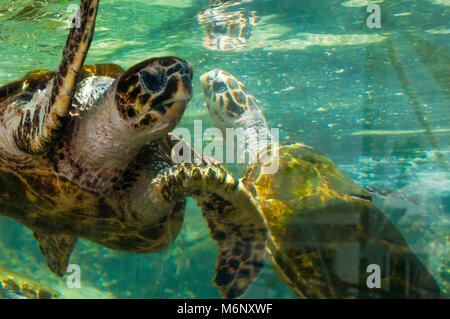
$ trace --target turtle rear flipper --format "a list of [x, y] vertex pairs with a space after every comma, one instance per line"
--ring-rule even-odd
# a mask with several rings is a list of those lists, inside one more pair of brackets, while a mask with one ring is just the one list
[[181, 164], [159, 173], [152, 183], [154, 196], [159, 200], [168, 202], [189, 196], [194, 197], [201, 208], [204, 216], [207, 221], [212, 238], [216, 241], [219, 248], [216, 270], [214, 281], [224, 298], [236, 298], [240, 296], [247, 290], [262, 268], [265, 255], [265, 244], [267, 237], [267, 227], [258, 205], [250, 193], [243, 184], [232, 176], [219, 164]]
[[20, 110], [20, 117], [19, 124], [14, 133], [14, 139], [19, 149], [24, 152], [32, 154], [41, 154], [47, 150], [51, 140], [57, 130], [62, 127], [63, 123], [62, 119], [69, 114], [69, 106], [73, 96], [77, 81], [78, 76], [81, 70], [93, 37], [99, 0], [82, 0], [80, 8], [81, 18], [80, 28], [76, 27], [71, 28], [63, 53], [63, 58], [52, 80], [48, 82], [46, 96], [37, 100], [33, 110]]
[[49, 269], [57, 275], [62, 276], [66, 273], [69, 259], [71, 253], [78, 237], [70, 235], [63, 235], [57, 234], [55, 235], [41, 234], [37, 232], [34, 232], [34, 237], [39, 243], [39, 247], [42, 253], [46, 259]]

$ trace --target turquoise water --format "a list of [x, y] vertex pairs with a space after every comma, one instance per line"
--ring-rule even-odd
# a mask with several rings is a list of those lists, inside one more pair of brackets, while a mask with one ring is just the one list
[[[214, 68], [224, 69], [239, 78], [256, 98], [270, 126], [280, 128], [280, 140], [287, 142], [303, 142], [328, 156], [360, 186], [394, 190], [396, 195], [377, 198], [378, 205], [404, 235], [411, 247], [438, 281], [444, 293], [448, 294], [450, 276], [449, 251], [450, 185], [448, 169], [450, 155], [449, 88], [450, 84], [449, 23], [450, 2], [446, 0], [392, 1], [333, 1], [255, 0], [238, 4], [237, 9], [259, 17], [246, 44], [233, 50], [218, 50], [206, 45], [207, 31], [197, 16], [210, 6], [208, 0], [168, 0], [128, 1], [103, 0], [100, 5], [95, 36], [86, 63], [116, 63], [126, 68], [152, 56], [175, 55], [188, 60], [194, 67], [194, 96], [180, 125], [192, 129], [194, 120], [203, 120], [204, 126], [212, 125], [203, 102], [198, 76]], [[171, 249], [155, 255], [132, 255], [109, 250], [80, 239], [71, 257], [71, 263], [79, 264], [82, 270], [82, 289], [69, 289], [49, 272], [30, 231], [13, 221], [0, 217], [0, 263], [29, 275], [74, 297], [165, 298], [216, 298], [220, 295], [212, 284], [217, 248], [209, 237], [207, 227], [195, 202], [190, 200], [187, 207], [184, 227]], [[0, 1], [0, 86], [21, 77], [30, 70], [57, 68], [68, 32], [67, 21], [71, 14], [70, 6], [74, 1]], [[296, 298], [267, 264], [245, 297], [262, 298]], [[369, 29], [366, 24], [368, 3], [377, 4], [381, 7], [381, 29]]]

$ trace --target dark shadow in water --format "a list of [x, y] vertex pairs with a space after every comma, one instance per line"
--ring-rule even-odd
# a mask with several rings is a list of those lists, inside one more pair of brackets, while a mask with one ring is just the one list
[[450, 58], [448, 57], [448, 53], [443, 50], [438, 46], [429, 41], [423, 39], [413, 34], [408, 34], [405, 39], [409, 40], [413, 45], [414, 49], [421, 58], [428, 68], [436, 82], [440, 85], [447, 97], [450, 98]]
[[438, 157], [440, 166], [445, 170], [448, 170], [448, 166], [441, 152], [439, 152], [440, 148], [438, 143], [432, 132], [429, 124], [425, 119], [425, 115], [421, 105], [420, 104], [420, 100], [418, 95], [415, 91], [406, 73], [402, 63], [401, 58], [395, 49], [393, 43], [391, 39], [387, 39], [386, 41], [389, 59], [390, 63], [393, 67], [401, 84], [409, 98], [412, 105], [414, 113], [418, 122], [422, 127], [425, 131], [425, 134], [430, 145], [432, 149], [436, 150], [436, 156]]
[[[363, 94], [364, 100], [364, 104], [362, 108], [362, 112], [364, 116], [365, 121], [363, 125], [363, 130], [383, 129], [387, 129], [386, 124], [387, 121], [386, 116], [386, 102], [378, 103], [379, 99], [383, 99], [385, 95], [379, 93], [375, 78], [383, 83], [387, 83], [387, 72], [379, 72], [380, 65], [384, 66], [387, 59], [385, 53], [376, 45], [368, 45], [366, 49], [365, 86], [367, 91]], [[363, 136], [362, 143], [362, 154], [365, 156], [370, 157], [375, 153], [381, 155], [385, 154], [386, 136], [379, 136], [375, 137], [367, 136]]]

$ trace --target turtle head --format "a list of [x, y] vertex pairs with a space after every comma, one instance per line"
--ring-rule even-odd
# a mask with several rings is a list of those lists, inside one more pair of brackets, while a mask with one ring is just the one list
[[222, 70], [215, 69], [202, 75], [200, 78], [202, 84], [205, 101], [209, 112], [217, 124], [223, 125], [225, 123], [237, 120], [245, 112], [250, 109], [254, 108], [255, 104], [252, 97], [245, 88], [244, 84], [239, 81], [232, 75]]
[[176, 57], [162, 57], [149, 59], [131, 67], [119, 78], [115, 90], [114, 96], [119, 113], [125, 124], [127, 130], [141, 132], [152, 135], [156, 137], [163, 136], [172, 130], [179, 122], [186, 108], [189, 101], [192, 97], [192, 80], [193, 74], [192, 67], [185, 61]]
[[[216, 126], [220, 128], [225, 135], [228, 128], [237, 129], [242, 128], [249, 138], [249, 143], [244, 142], [241, 146], [251, 155], [252, 160], [256, 159], [264, 164], [264, 174], [269, 174], [278, 171], [278, 152], [274, 145], [278, 138], [278, 133], [274, 136], [270, 131], [263, 113], [255, 101], [255, 99], [246, 89], [243, 83], [238, 80], [232, 75], [222, 70], [215, 69], [202, 75], [200, 78], [203, 88], [204, 97], [208, 111]], [[251, 183], [256, 180], [253, 173], [244, 179], [245, 183], [250, 189], [253, 187]], [[259, 177], [259, 172], [262, 167], [258, 166], [255, 170], [255, 175]]]

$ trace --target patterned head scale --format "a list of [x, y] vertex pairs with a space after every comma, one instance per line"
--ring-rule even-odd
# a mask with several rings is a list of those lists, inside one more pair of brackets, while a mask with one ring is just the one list
[[243, 83], [239, 81], [232, 75], [220, 69], [215, 69], [204, 74], [200, 77], [203, 87], [203, 91], [207, 106], [211, 114], [216, 117], [220, 121], [236, 120], [246, 111], [258, 109], [254, 100], [254, 97], [248, 93]]
[[130, 123], [132, 128], [136, 130], [140, 130], [147, 129], [153, 126], [164, 126], [168, 123], [174, 124], [172, 128], [176, 125], [181, 118], [189, 100], [192, 98], [192, 80], [193, 74], [192, 67], [184, 60], [174, 57], [165, 57], [163, 58], [155, 58], [144, 61], [130, 68], [119, 78], [115, 93], [115, 99], [122, 118]]

